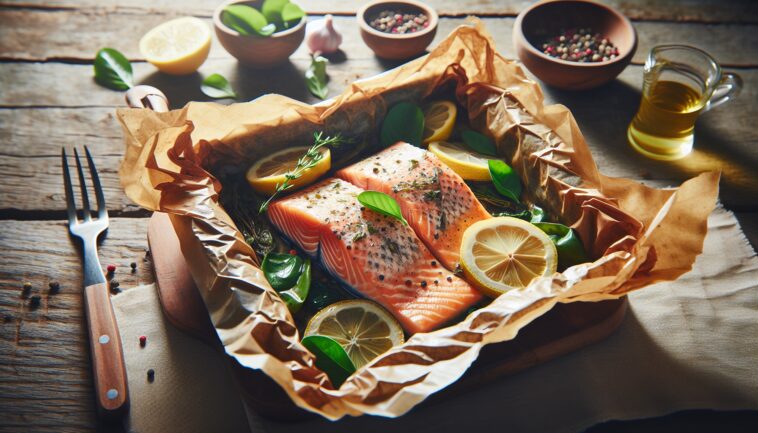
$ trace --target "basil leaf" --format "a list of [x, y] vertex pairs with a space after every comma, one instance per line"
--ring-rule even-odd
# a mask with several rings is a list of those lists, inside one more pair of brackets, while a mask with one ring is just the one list
[[311, 94], [321, 99], [325, 99], [328, 93], [326, 68], [328, 61], [327, 59], [321, 56], [312, 57], [312, 61], [305, 73], [306, 84]]
[[305, 302], [309, 292], [311, 281], [311, 265], [309, 259], [303, 259], [296, 255], [277, 253], [270, 252], [266, 255], [261, 264], [261, 268], [266, 278], [270, 284], [279, 294], [292, 314], [297, 313]]
[[469, 148], [478, 153], [491, 156], [497, 156], [495, 144], [490, 138], [478, 132], [471, 130], [462, 131], [462, 137], [463, 141]]
[[401, 102], [393, 106], [388, 112], [383, 121], [380, 136], [381, 145], [386, 147], [401, 141], [407, 142], [417, 146], [421, 145], [424, 126], [424, 116], [422, 110], [415, 104], [408, 102]]
[[215, 73], [203, 79], [201, 86], [201, 91], [206, 95], [212, 98], [237, 98], [237, 94], [235, 93], [227, 79], [219, 74]]
[[530, 212], [531, 214], [529, 221], [529, 222], [534, 223], [539, 223], [544, 221], [545, 219], [545, 214], [544, 210], [537, 206], [533, 206]]
[[519, 203], [519, 197], [522, 191], [521, 181], [516, 173], [511, 167], [501, 160], [488, 160], [490, 174], [495, 187], [500, 194], [513, 200]]
[[357, 196], [358, 200], [362, 205], [371, 210], [384, 215], [396, 218], [405, 225], [409, 225], [401, 213], [401, 210], [398, 204], [393, 198], [386, 194], [376, 191], [364, 191]]
[[283, 21], [282, 14], [283, 9], [289, 2], [289, 0], [265, 0], [261, 7], [261, 11], [264, 16], [268, 21], [270, 23], [280, 23]]
[[246, 5], [238, 4], [234, 4], [225, 7], [221, 15], [221, 20], [223, 24], [243, 35], [251, 35], [268, 36], [272, 34], [276, 29], [275, 25], [269, 24], [266, 18], [261, 12], [254, 8]]
[[279, 292], [280, 296], [287, 306], [290, 312], [294, 314], [300, 310], [308, 296], [311, 283], [311, 265], [310, 260], [306, 258], [303, 263], [300, 274], [295, 284], [291, 289]]
[[562, 224], [538, 222], [534, 224], [549, 236], [555, 245], [558, 253], [558, 271], [562, 271], [572, 266], [590, 261], [582, 243], [574, 230]]
[[111, 48], [103, 48], [98, 51], [95, 57], [94, 64], [94, 74], [96, 82], [111, 89], [118, 90], [127, 90], [134, 86], [133, 75], [131, 63], [123, 54], [116, 50]]
[[288, 23], [294, 21], [299, 21], [304, 15], [305, 17], [305, 12], [297, 5], [293, 3], [286, 3], [284, 7], [281, 12], [281, 18], [284, 23]]
[[265, 277], [273, 288], [278, 291], [287, 290], [293, 287], [297, 282], [302, 272], [304, 261], [300, 256], [283, 253], [277, 253], [271, 252], [264, 257], [261, 267]]
[[316, 356], [315, 366], [326, 373], [336, 389], [340, 387], [348, 377], [356, 371], [356, 367], [350, 359], [342, 346], [334, 340], [328, 337], [319, 335], [311, 335], [302, 339], [301, 343]]

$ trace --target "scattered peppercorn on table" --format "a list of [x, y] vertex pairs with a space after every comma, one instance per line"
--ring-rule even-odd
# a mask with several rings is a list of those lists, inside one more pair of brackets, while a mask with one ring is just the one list
[[[308, 91], [302, 76], [312, 61], [304, 43], [285, 65], [267, 70], [245, 69], [214, 40], [199, 75], [174, 77], [161, 74], [140, 56], [139, 37], [159, 24], [175, 16], [195, 15], [210, 25], [215, 2], [195, 0], [180, 2], [137, 0], [111, 3], [93, 0], [8, 1], [0, 11], [0, 175], [0, 407], [0, 431], [108, 431], [112, 428], [97, 424], [82, 299], [81, 259], [67, 232], [60, 159], [60, 146], [88, 145], [96, 159], [111, 218], [110, 228], [100, 248], [101, 263], [106, 266], [112, 293], [154, 281], [146, 236], [149, 213], [130, 204], [119, 183], [118, 168], [124, 151], [121, 130], [114, 117], [115, 108], [124, 106], [124, 94], [98, 86], [92, 78], [92, 58], [101, 47], [115, 47], [133, 62], [135, 82], [163, 89], [175, 109], [192, 100], [209, 100], [200, 90], [201, 77], [217, 72], [227, 77], [242, 101], [275, 92], [309, 103], [319, 102]], [[585, 134], [599, 168], [606, 175], [636, 179], [656, 185], [676, 185], [702, 171], [722, 170], [720, 200], [727, 209], [734, 211], [754, 249], [758, 239], [758, 104], [758, 5], [748, 2], [716, 5], [708, 0], [644, 2], [639, 5], [621, 0], [605, 0], [633, 20], [640, 42], [632, 64], [612, 83], [590, 91], [568, 92], [542, 87], [548, 101], [569, 106]], [[644, 59], [653, 45], [682, 42], [709, 51], [727, 70], [736, 69], [745, 82], [743, 93], [731, 103], [703, 115], [696, 127], [695, 152], [680, 161], [665, 163], [643, 158], [626, 143], [626, 128], [639, 106]], [[342, 54], [328, 65], [329, 96], [335, 96], [354, 81], [380, 73], [399, 64], [379, 59], [362, 42], [354, 15], [363, 2], [299, 0], [310, 18], [331, 14], [343, 35]], [[531, 2], [491, 0], [464, 3], [456, 0], [427, 0], [441, 16], [436, 42], [471, 15], [480, 15], [502, 55], [514, 58], [511, 35], [515, 15]], [[756, 418], [756, 412], [705, 412], [691, 411], [650, 421], [596, 426], [593, 432], [657, 429], [703, 431]], [[590, 38], [584, 48], [589, 59], [613, 54], [612, 42]], [[541, 49], [551, 55], [564, 53], [567, 47], [547, 42]], [[418, 430], [417, 425], [400, 420], [393, 424], [398, 431]], [[407, 30], [424, 25], [425, 17], [409, 16]], [[149, 381], [161, 374], [150, 370]], [[147, 340], [124, 343], [150, 345]]]

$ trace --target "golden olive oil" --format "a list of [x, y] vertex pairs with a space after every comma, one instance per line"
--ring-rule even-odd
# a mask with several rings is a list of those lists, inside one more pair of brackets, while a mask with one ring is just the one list
[[676, 159], [689, 153], [692, 148], [695, 121], [705, 105], [701, 93], [689, 86], [680, 82], [672, 81], [658, 81], [650, 84], [652, 85], [643, 95], [640, 107], [628, 130], [628, 138], [633, 147], [647, 156], [658, 159]]

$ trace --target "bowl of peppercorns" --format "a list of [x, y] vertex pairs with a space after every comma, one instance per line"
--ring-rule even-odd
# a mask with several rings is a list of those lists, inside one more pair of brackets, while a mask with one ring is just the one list
[[402, 0], [392, 1], [378, 0], [366, 4], [358, 11], [357, 15], [361, 36], [368, 47], [372, 49], [377, 56], [386, 59], [407, 59], [421, 54], [432, 41], [436, 33], [438, 21], [438, 16], [434, 9], [421, 2], [413, 0]]
[[520, 13], [514, 23], [513, 41], [518, 57], [528, 70], [549, 85], [566, 90], [580, 90], [598, 87], [616, 78], [630, 62], [636, 50], [637, 44], [636, 32], [630, 21], [618, 11], [608, 6], [588, 0], [550, 0], [534, 4]]

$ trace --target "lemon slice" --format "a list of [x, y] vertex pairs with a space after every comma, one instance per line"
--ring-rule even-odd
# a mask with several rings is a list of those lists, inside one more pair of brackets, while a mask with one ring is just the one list
[[423, 108], [424, 120], [424, 127], [422, 139], [424, 144], [436, 141], [443, 141], [448, 139], [452, 133], [456, 118], [457, 112], [456, 106], [452, 101], [443, 100], [441, 101], [436, 101]]
[[556, 270], [558, 258], [556, 247], [547, 235], [534, 225], [522, 220], [510, 217], [498, 217], [480, 221], [471, 225], [463, 234], [461, 246], [461, 266], [468, 281], [476, 285], [483, 293], [495, 297], [507, 291], [526, 287], [536, 278], [553, 274]]
[[485, 155], [474, 152], [460, 144], [454, 143], [443, 142], [433, 142], [429, 144], [428, 150], [433, 153], [444, 163], [448, 166], [465, 180], [482, 181], [487, 181], [491, 180], [488, 163], [489, 158]]
[[175, 75], [185, 75], [195, 72], [208, 57], [211, 41], [211, 33], [208, 25], [200, 19], [193, 17], [181, 17], [161, 24], [146, 33], [139, 42], [139, 49], [146, 60], [163, 72]]
[[[280, 151], [260, 159], [249, 168], [246, 174], [246, 178], [253, 189], [262, 194], [271, 195], [276, 191], [277, 185], [282, 184], [287, 180], [285, 175], [296, 168], [298, 160], [308, 151], [310, 147], [295, 147]], [[288, 192], [312, 183], [331, 168], [331, 156], [328, 148], [323, 147], [318, 150], [321, 156], [314, 166], [303, 171], [299, 177], [290, 181], [291, 187]], [[305, 164], [312, 163], [311, 159], [306, 159]]]
[[346, 300], [329, 305], [317, 313], [309, 322], [303, 336], [318, 335], [330, 337], [339, 343], [358, 369], [391, 348], [404, 342], [404, 335], [401, 326], [393, 316], [377, 303], [366, 300]]

